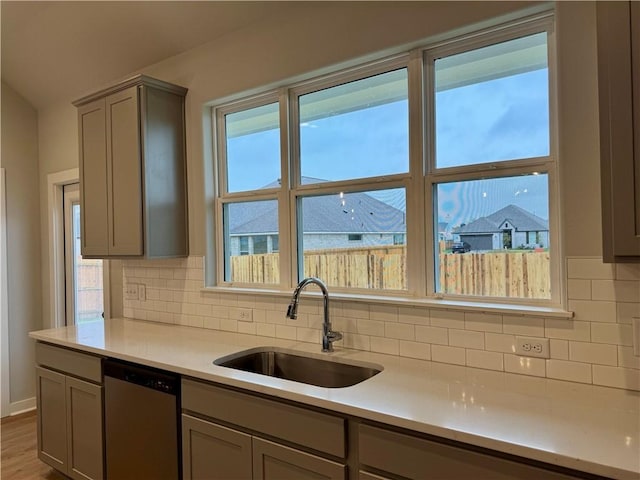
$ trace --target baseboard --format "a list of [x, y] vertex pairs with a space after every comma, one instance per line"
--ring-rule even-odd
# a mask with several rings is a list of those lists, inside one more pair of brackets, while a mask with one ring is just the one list
[[9, 415], [11, 416], [16, 415], [30, 411], [36, 409], [36, 398], [32, 397], [21, 401], [13, 402], [9, 404]]

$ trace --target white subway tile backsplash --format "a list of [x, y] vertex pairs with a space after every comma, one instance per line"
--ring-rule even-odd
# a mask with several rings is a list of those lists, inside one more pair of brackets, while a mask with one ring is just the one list
[[640, 356], [634, 355], [633, 347], [622, 346], [618, 346], [618, 365], [622, 367], [640, 369]]
[[594, 280], [592, 283], [592, 298], [595, 300], [607, 300], [613, 302], [636, 302], [640, 301], [640, 281], [622, 280]]
[[430, 312], [430, 324], [435, 327], [463, 329], [465, 328], [464, 321], [464, 312], [460, 311], [440, 310], [431, 309]]
[[503, 329], [502, 316], [496, 314], [472, 313], [468, 312], [464, 314], [465, 322], [465, 329], [498, 333], [502, 333]]
[[485, 346], [486, 350], [507, 353], [515, 353], [515, 348], [516, 342], [515, 335], [501, 334], [489, 333], [485, 333]]
[[617, 322], [620, 323], [631, 324], [634, 317], [640, 317], [640, 302], [636, 303], [627, 303], [621, 302], [617, 304]]
[[468, 366], [486, 369], [504, 371], [504, 365], [503, 354], [481, 350], [466, 350], [466, 364]]
[[400, 307], [398, 311], [399, 316], [398, 318], [399, 322], [417, 325], [430, 325], [429, 312], [426, 308], [412, 307]]
[[583, 342], [569, 342], [569, 360], [588, 363], [617, 366], [617, 347], [614, 345], [589, 343]]
[[508, 372], [541, 377], [546, 377], [546, 360], [538, 358], [522, 357], [516, 355], [504, 354], [504, 369]]
[[449, 332], [449, 344], [452, 346], [475, 349], [485, 349], [484, 333], [480, 332], [465, 330], [459, 330], [451, 329]]
[[616, 322], [616, 303], [612, 301], [577, 300], [569, 300], [568, 304], [569, 310], [574, 312], [574, 319], [584, 321], [611, 322]]
[[595, 343], [603, 343], [627, 346], [632, 346], [632, 326], [625, 324], [591, 323], [591, 341]]
[[411, 324], [397, 323], [389, 322], [385, 322], [384, 327], [384, 337], [402, 340], [415, 340], [415, 326]]
[[549, 359], [551, 360], [546, 360], [546, 377], [583, 383], [592, 383], [591, 365], [587, 363], [583, 363], [561, 360]]
[[279, 338], [291, 340], [297, 340], [297, 328], [295, 327], [283, 325], [276, 325], [275, 330], [275, 337]]
[[603, 263], [601, 258], [568, 258], [567, 262], [568, 278], [571, 279], [615, 279], [615, 265]]
[[399, 355], [399, 342], [397, 339], [393, 339], [381, 337], [370, 337], [370, 347], [372, 352], [395, 355]]
[[[631, 317], [640, 316], [640, 265], [605, 264], [598, 258], [571, 257], [567, 259], [568, 272], [567, 285], [568, 309], [575, 312], [574, 319], [563, 319], [430, 308], [335, 300], [330, 303], [330, 314], [334, 329], [343, 333], [344, 337], [336, 346], [486, 369], [636, 390], [640, 390], [640, 358], [633, 355], [631, 344]], [[195, 327], [230, 331], [320, 344], [323, 317], [321, 299], [310, 294], [301, 301], [296, 321], [284, 317], [290, 296], [232, 293], [204, 290], [203, 257], [190, 257], [186, 259], [123, 261], [123, 284], [136, 283], [146, 285], [146, 301], [124, 300], [123, 313], [126, 317]], [[550, 360], [521, 357], [515, 354], [515, 335], [550, 338]], [[253, 322], [238, 322], [234, 313], [236, 308], [251, 309]]]
[[351, 348], [366, 351], [370, 351], [371, 349], [370, 337], [366, 335], [362, 335], [353, 333], [344, 334], [341, 344], [342, 345], [347, 348]]
[[257, 328], [256, 323], [240, 322], [237, 323], [238, 333], [239, 333], [255, 335], [257, 334]]
[[545, 336], [549, 338], [554, 338], [578, 341], [590, 341], [591, 335], [591, 322], [579, 321], [569, 319], [545, 319]]
[[466, 361], [466, 356], [464, 348], [454, 347], [439, 345], [432, 345], [431, 350], [432, 360], [438, 362], [454, 364], [461, 365], [465, 365]]
[[503, 333], [509, 334], [540, 337], [544, 336], [544, 318], [538, 318], [518, 316], [503, 316]]
[[550, 339], [550, 356], [552, 359], [569, 360], [569, 341], [565, 340], [555, 339]]
[[260, 336], [271, 337], [276, 337], [276, 329], [274, 324], [263, 323], [259, 323], [257, 324], [256, 325], [256, 334]]
[[385, 326], [385, 322], [381, 321], [362, 319], [356, 319], [357, 333], [365, 335], [371, 335], [380, 337], [384, 337]]
[[640, 281], [640, 264], [627, 264], [621, 263], [615, 265], [616, 277], [614, 277], [618, 280], [633, 280]]
[[370, 306], [370, 317], [372, 320], [376, 320], [388, 322], [398, 322], [398, 307], [392, 306], [375, 304]]
[[415, 327], [416, 339], [417, 341], [427, 343], [444, 345], [448, 345], [449, 342], [448, 338], [448, 334], [449, 330], [447, 328], [437, 327], [432, 327], [419, 325]]
[[619, 367], [613, 367], [597, 365], [593, 365], [593, 384], [633, 390], [640, 390], [640, 371], [636, 369], [623, 368]]
[[591, 280], [583, 279], [569, 279], [567, 285], [567, 290], [568, 298], [572, 300], [591, 300]]
[[400, 340], [399, 343], [399, 352], [400, 356], [419, 359], [424, 360], [431, 360], [431, 349], [430, 345], [423, 343], [410, 341]]

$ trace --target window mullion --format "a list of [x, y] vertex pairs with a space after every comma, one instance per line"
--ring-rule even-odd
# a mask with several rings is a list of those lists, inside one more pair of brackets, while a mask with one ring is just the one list
[[289, 90], [284, 88], [279, 91], [280, 144], [281, 150], [281, 185], [278, 194], [278, 201], [280, 269], [280, 285], [286, 288], [290, 288], [295, 278], [293, 274], [295, 267], [294, 259], [291, 254], [292, 250], [292, 235], [295, 235], [296, 225], [292, 221], [290, 213], [292, 208], [289, 197], [289, 191], [291, 184], [294, 169], [291, 164], [295, 161], [295, 155], [291, 155], [295, 150], [292, 144], [293, 133], [292, 128], [293, 122], [290, 112]]
[[424, 195], [424, 146], [423, 77], [423, 65], [422, 54], [420, 50], [411, 51], [408, 67], [409, 131], [409, 166], [410, 176], [406, 186], [407, 204], [407, 255], [406, 259], [408, 292], [412, 294], [424, 295], [427, 287], [427, 263], [428, 239], [425, 232]]

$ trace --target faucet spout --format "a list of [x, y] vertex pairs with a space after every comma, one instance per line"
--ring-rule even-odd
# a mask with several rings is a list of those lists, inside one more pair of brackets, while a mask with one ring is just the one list
[[329, 317], [329, 295], [328, 290], [323, 281], [315, 277], [308, 277], [301, 281], [294, 290], [291, 302], [288, 307], [286, 316], [291, 319], [297, 319], [297, 309], [299, 302], [299, 297], [304, 288], [311, 284], [317, 285], [321, 290], [323, 297], [323, 314], [322, 352], [333, 352], [333, 342], [338, 341], [342, 339], [342, 333], [332, 331], [332, 327]]

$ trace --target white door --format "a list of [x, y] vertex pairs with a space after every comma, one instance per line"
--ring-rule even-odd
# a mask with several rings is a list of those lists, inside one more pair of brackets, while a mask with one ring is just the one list
[[80, 216], [79, 185], [76, 183], [63, 186], [64, 208], [65, 279], [65, 298], [66, 324], [70, 325], [98, 320], [103, 318], [104, 309], [103, 280], [103, 261], [98, 259], [83, 259], [80, 252], [81, 240]]

